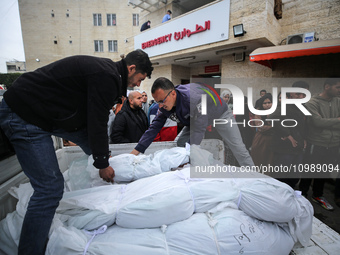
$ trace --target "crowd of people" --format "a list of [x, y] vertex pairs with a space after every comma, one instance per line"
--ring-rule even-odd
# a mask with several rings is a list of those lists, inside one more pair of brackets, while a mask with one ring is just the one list
[[[235, 116], [239, 124], [244, 118], [247, 121], [253, 119], [252, 128], [239, 125], [243, 142], [249, 151], [256, 167], [268, 166], [286, 166], [295, 169], [302, 168], [306, 166], [318, 168], [323, 168], [325, 172], [331, 173], [333, 169], [339, 169], [340, 159], [340, 78], [328, 78], [320, 87], [321, 93], [313, 96], [304, 106], [311, 114], [311, 116], [305, 116], [299, 108], [294, 104], [288, 104], [286, 108], [286, 115], [281, 115], [281, 92], [278, 96], [278, 108], [271, 115], [255, 115], [248, 111], [244, 116]], [[327, 210], [334, 210], [333, 206], [323, 195], [324, 185], [327, 180], [332, 181], [331, 175], [319, 175], [318, 178], [308, 178], [308, 175], [303, 174], [300, 176], [291, 176], [287, 178], [278, 178], [279, 180], [288, 184], [294, 189], [300, 190], [305, 197], [307, 198], [310, 187], [312, 187], [312, 200], [319, 204]], [[261, 89], [260, 97], [256, 102], [256, 109], [261, 110], [267, 110], [272, 107], [273, 99], [272, 95]], [[339, 177], [335, 182], [335, 186], [334, 203], [340, 207], [340, 188]], [[309, 84], [303, 81], [298, 81], [291, 85], [295, 88], [301, 88], [309, 90]], [[287, 93], [286, 97], [290, 99], [300, 99], [305, 97], [304, 93]], [[221, 98], [228, 101], [233, 97], [229, 91], [221, 93]], [[275, 125], [269, 120], [272, 120], [285, 121], [285, 126], [281, 125]], [[247, 101], [245, 98], [245, 105]]]
[[[6, 92], [0, 106], [0, 125], [13, 145], [20, 163], [24, 172], [30, 179], [34, 192], [28, 205], [21, 233], [18, 254], [44, 254], [48, 238], [48, 234], [55, 211], [63, 194], [64, 182], [54, 150], [52, 135], [63, 138], [66, 145], [75, 144], [81, 147], [86, 154], [92, 154], [95, 166], [99, 171], [99, 177], [108, 182], [114, 182], [115, 172], [108, 162], [110, 156], [109, 143], [137, 143], [131, 154], [144, 153], [153, 141], [169, 141], [176, 140], [178, 146], [183, 146], [187, 143], [200, 145], [202, 139], [208, 137], [214, 120], [237, 123], [254, 119], [255, 128], [241, 125], [215, 125], [216, 135], [223, 141], [227, 151], [231, 157], [226, 159], [227, 164], [245, 166], [318, 164], [339, 167], [340, 151], [340, 78], [326, 79], [321, 93], [315, 96], [304, 105], [312, 115], [306, 117], [296, 105], [287, 105], [286, 116], [281, 115], [280, 107], [268, 116], [255, 116], [249, 111], [245, 97], [245, 114], [233, 116], [233, 96], [230, 91], [222, 91], [218, 105], [213, 97], [206, 97], [205, 106], [202, 100], [207, 90], [211, 95], [212, 91], [208, 86], [203, 89], [201, 84], [174, 85], [169, 79], [162, 77], [156, 78], [150, 90], [153, 100], [149, 100], [146, 91], [132, 90], [133, 87], [139, 87], [144, 79], [151, 76], [153, 69], [149, 56], [142, 50], [135, 50], [118, 62], [103, 58], [84, 56], [74, 56], [66, 58], [20, 76]], [[328, 210], [333, 210], [333, 206], [323, 197], [324, 179], [280, 178], [293, 188], [301, 190], [306, 197], [313, 180], [312, 199]], [[258, 111], [272, 108], [273, 98], [271, 94], [261, 90], [261, 98], [256, 102]], [[296, 124], [293, 128], [271, 125], [268, 118], [281, 120], [283, 117], [295, 120]], [[335, 204], [340, 207], [340, 194], [339, 179], [336, 179]], [[304, 98], [304, 93], [289, 93], [278, 97], [286, 96], [291, 99]], [[309, 89], [307, 83], [300, 81], [293, 84], [293, 87]]]
[[[281, 114], [281, 92], [278, 96], [278, 108], [270, 115], [257, 115], [250, 112], [247, 106], [247, 97], [244, 102], [246, 111], [244, 115], [233, 115], [232, 111], [233, 107], [232, 94], [229, 90], [223, 90], [220, 95], [223, 102], [219, 108], [210, 107], [213, 111], [204, 116], [198, 112], [189, 114], [188, 110], [200, 101], [201, 94], [189, 94], [189, 90], [196, 91], [193, 87], [198, 84], [182, 85], [174, 86], [170, 80], [160, 77], [154, 82], [151, 93], [154, 99], [148, 111], [148, 125], [143, 132], [139, 133], [138, 138], [128, 142], [139, 142], [132, 153], [136, 155], [143, 153], [150, 144], [155, 141], [173, 141], [179, 133], [177, 140], [179, 146], [183, 146], [186, 141], [195, 144], [199, 144], [203, 137], [208, 138], [217, 138], [224, 141], [226, 152], [226, 164], [242, 166], [274, 166], [301, 167], [305, 164], [317, 166], [323, 166], [331, 164], [335, 169], [339, 168], [340, 154], [340, 79], [328, 78], [323, 85], [323, 91], [304, 105], [312, 115], [307, 117], [295, 104], [287, 104], [285, 116]], [[312, 179], [302, 175], [301, 178], [289, 176], [277, 178], [281, 181], [286, 183], [294, 189], [300, 190], [306, 198], [311, 185], [312, 187], [312, 199], [327, 210], [335, 209], [323, 196], [324, 185], [328, 178], [316, 178]], [[272, 94], [261, 89], [260, 97], [256, 102], [256, 110], [267, 110], [272, 107], [273, 99]], [[210, 121], [214, 119], [225, 119], [238, 124], [231, 126], [227, 125], [215, 127], [216, 133], [212, 135]], [[284, 96], [288, 99], [300, 99], [305, 97], [305, 93], [291, 92]], [[295, 88], [301, 88], [309, 90], [309, 84], [303, 81], [298, 81], [291, 85]], [[339, 184], [337, 179], [337, 187], [335, 195], [335, 203], [340, 206]], [[284, 121], [286, 125], [273, 125], [272, 119]], [[195, 125], [190, 125], [189, 116], [196, 118]], [[181, 123], [185, 127], [177, 133], [177, 123]], [[249, 120], [253, 120], [252, 126], [239, 124], [241, 123], [249, 123]], [[136, 130], [137, 121], [130, 129]], [[146, 95], [146, 91], [138, 92]], [[128, 128], [122, 128], [127, 132]]]

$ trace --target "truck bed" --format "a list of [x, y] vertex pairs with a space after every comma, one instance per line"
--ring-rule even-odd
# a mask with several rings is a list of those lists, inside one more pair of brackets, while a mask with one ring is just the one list
[[[313, 233], [308, 246], [306, 247], [296, 244], [290, 254], [291, 255], [331, 255], [340, 254], [340, 235], [321, 221], [314, 217], [313, 218]], [[6, 218], [6, 214], [15, 210], [16, 200], [11, 196], [7, 192], [10, 187], [15, 186], [28, 181], [26, 176], [21, 172], [0, 185], [0, 219]], [[67, 170], [70, 164], [74, 159], [78, 158], [84, 154], [78, 146], [72, 147], [65, 147], [56, 151], [57, 156], [61, 171]], [[224, 147], [222, 141], [214, 139], [207, 139], [200, 145], [205, 149], [213, 153], [215, 159], [222, 161], [224, 161]], [[131, 152], [135, 145], [136, 144], [120, 144], [118, 145], [110, 145], [111, 154], [114, 155]], [[175, 146], [175, 142], [158, 142], [151, 145], [145, 153], [149, 154], [161, 149], [170, 148]], [[19, 166], [15, 156], [0, 162], [0, 168], [6, 167], [10, 171], [17, 171]]]
[[340, 235], [332, 229], [318, 219], [313, 216], [313, 233], [309, 244], [307, 247], [303, 247], [300, 245], [296, 244], [290, 255], [335, 255], [340, 253]]

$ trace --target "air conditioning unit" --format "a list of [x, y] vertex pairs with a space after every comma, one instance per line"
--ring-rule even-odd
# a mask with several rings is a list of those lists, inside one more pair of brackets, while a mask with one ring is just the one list
[[292, 44], [301, 43], [305, 43], [314, 41], [314, 36], [315, 32], [307, 32], [309, 33], [304, 33], [292, 35], [290, 35], [287, 37], [286, 44]]

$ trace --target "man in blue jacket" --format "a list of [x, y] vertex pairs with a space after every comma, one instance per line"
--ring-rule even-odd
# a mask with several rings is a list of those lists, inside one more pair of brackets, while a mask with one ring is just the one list
[[72, 141], [81, 147], [87, 155], [92, 153], [94, 160], [94, 166], [99, 169], [100, 176], [107, 181], [113, 181], [114, 171], [108, 164], [109, 152], [107, 126], [109, 111], [120, 96], [126, 95], [127, 87], [139, 86], [146, 76], [150, 76], [153, 69], [147, 54], [141, 50], [136, 50], [128, 54], [124, 60], [114, 62], [110, 59], [87, 56], [72, 56], [55, 62], [28, 73], [22, 74], [4, 94], [4, 98], [0, 106], [0, 125], [13, 145], [18, 159], [34, 190], [28, 205], [21, 232], [18, 254], [32, 254], [37, 255], [44, 254], [50, 228], [56, 209], [63, 194], [64, 180], [59, 168], [51, 135], [57, 136]]
[[[204, 92], [202, 88], [208, 89], [202, 85], [193, 83], [185, 85], [179, 85], [175, 87], [171, 81], [163, 77], [156, 79], [151, 89], [152, 96], [159, 105], [160, 112], [155, 118], [149, 128], [141, 138], [135, 148], [131, 153], [137, 156], [140, 152], [144, 153], [164, 125], [167, 117], [185, 126], [182, 131], [180, 136], [177, 142], [178, 146], [184, 146], [186, 142], [199, 145], [204, 137], [207, 126], [211, 125], [215, 119], [226, 119], [230, 121], [236, 122], [231, 112], [225, 103], [222, 99], [220, 104], [215, 105], [211, 97], [207, 97], [207, 113], [202, 115], [202, 104], [201, 99]], [[221, 136], [224, 142], [230, 147], [240, 166], [255, 166], [243, 142], [239, 131], [237, 125], [216, 125], [216, 129]]]
[[172, 14], [171, 10], [168, 10], [166, 14], [164, 16], [162, 20], [162, 24], [163, 23], [171, 19], [171, 16], [170, 15]]

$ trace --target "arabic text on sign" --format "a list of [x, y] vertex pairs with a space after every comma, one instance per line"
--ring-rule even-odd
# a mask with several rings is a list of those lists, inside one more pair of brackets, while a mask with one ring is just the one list
[[[196, 30], [194, 31], [184, 28], [183, 31], [174, 33], [174, 39], [178, 41], [179, 40], [184, 38], [185, 37], [189, 37], [194, 34], [202, 32], [208, 30], [210, 30], [210, 20], [206, 21], [205, 20], [205, 25], [204, 27], [197, 24], [196, 25]], [[153, 46], [168, 42], [169, 41], [171, 41], [172, 33], [168, 33], [170, 34], [165, 35], [149, 41], [142, 43], [142, 49], [153, 47]]]
[[185, 37], [189, 37], [193, 34], [194, 34], [208, 30], [210, 30], [210, 20], [206, 21], [205, 22], [205, 26], [204, 28], [201, 26], [197, 24], [196, 25], [196, 30], [194, 31], [192, 31], [188, 29], [184, 28], [183, 31], [179, 32], [175, 32], [174, 35], [174, 39], [177, 40], [183, 39]]

